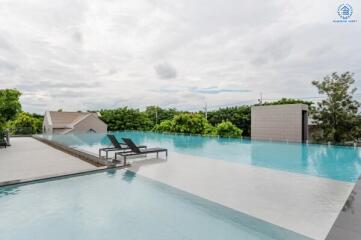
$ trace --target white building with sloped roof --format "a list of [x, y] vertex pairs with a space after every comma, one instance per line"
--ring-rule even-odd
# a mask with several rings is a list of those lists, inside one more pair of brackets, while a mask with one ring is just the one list
[[98, 133], [103, 133], [107, 132], [107, 125], [99, 117], [97, 113], [81, 112], [66, 112], [50, 111], [46, 111], [44, 118], [43, 125], [43, 134], [58, 134], [81, 133], [93, 132]]

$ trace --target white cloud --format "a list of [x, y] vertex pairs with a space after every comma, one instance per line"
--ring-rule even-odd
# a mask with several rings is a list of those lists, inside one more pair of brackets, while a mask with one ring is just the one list
[[49, 109], [83, 110], [122, 106], [141, 107], [152, 104], [168, 107], [179, 107], [183, 109], [200, 109], [206, 100], [209, 107], [224, 105], [256, 99], [261, 91], [265, 98], [315, 96], [318, 92], [309, 83], [335, 71], [350, 71], [356, 73], [356, 84], [360, 88], [361, 58], [361, 3], [354, 1], [350, 2], [354, 10], [353, 18], [359, 21], [352, 24], [337, 24], [332, 22], [337, 16], [338, 1], [293, 1], [275, 0], [271, 1], [207, 0], [192, 1], [158, 0], [65, 0], [61, 1], [39, 0], [0, 0], [0, 88], [17, 88], [23, 92], [22, 102], [25, 110], [39, 112]]

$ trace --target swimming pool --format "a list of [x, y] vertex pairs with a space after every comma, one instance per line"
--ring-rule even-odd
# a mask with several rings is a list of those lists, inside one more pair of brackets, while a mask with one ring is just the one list
[[101, 172], [24, 185], [17, 185], [0, 188], [0, 239], [5, 240], [35, 239], [39, 240], [48, 239], [73, 239], [102, 240], [127, 239], [149, 240], [206, 239], [236, 239], [261, 240], [283, 239], [304, 240], [308, 238], [277, 226], [230, 209], [141, 176], [131, 172], [122, 170], [109, 170]]
[[[163, 147], [167, 148], [171, 151], [203, 157], [213, 160], [222, 160], [268, 168], [297, 173], [320, 177], [347, 182], [356, 182], [361, 172], [361, 153], [360, 148], [311, 144], [287, 143], [263, 141], [254, 141], [247, 139], [235, 139], [180, 135], [133, 131], [113, 132], [119, 140], [123, 137], [127, 137], [131, 138], [138, 144], [144, 144], [151, 147]], [[100, 147], [106, 146], [110, 144], [105, 134], [79, 134], [75, 135], [52, 135], [44, 137], [60, 142], [69, 146], [80, 148], [84, 150], [96, 153]]]

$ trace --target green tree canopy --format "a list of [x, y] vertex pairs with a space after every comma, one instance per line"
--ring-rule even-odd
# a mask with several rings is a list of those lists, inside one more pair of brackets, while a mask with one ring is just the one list
[[216, 135], [224, 137], [241, 137], [242, 133], [242, 130], [241, 130], [235, 126], [232, 122], [228, 121], [224, 121], [220, 123], [216, 126]]
[[182, 114], [176, 115], [173, 119], [173, 132], [184, 133], [199, 134], [203, 134], [205, 129], [206, 129], [208, 123], [204, 116], [200, 114], [190, 114], [184, 113], [186, 114]]
[[205, 118], [203, 114], [197, 113], [184, 113], [174, 116], [173, 120], [165, 120], [158, 124], [153, 128], [154, 131], [163, 132], [190, 133], [189, 134], [215, 135], [226, 137], [241, 137], [242, 131], [229, 121], [224, 121], [220, 123], [214, 128]]
[[148, 130], [152, 129], [153, 124], [145, 112], [140, 112], [139, 109], [132, 109], [125, 107], [112, 110], [100, 110], [101, 118], [104, 122], [108, 124], [108, 129], [112, 131], [123, 130]]
[[173, 121], [171, 120], [163, 120], [161, 123], [154, 126], [153, 131], [160, 132], [173, 132]]
[[355, 81], [352, 73], [346, 72], [341, 74], [333, 73], [329, 76], [324, 77], [323, 81], [313, 81], [312, 84], [318, 88], [319, 93], [325, 95], [326, 99], [317, 104], [317, 108], [313, 116], [313, 118], [323, 131], [323, 139], [328, 141], [337, 142], [342, 142], [354, 140], [359, 133], [360, 118], [358, 115], [358, 109], [361, 104], [353, 99], [353, 95], [357, 89], [352, 87]]
[[239, 128], [242, 129], [245, 136], [250, 136], [251, 114], [251, 107], [246, 105], [245, 106], [241, 106], [222, 108], [208, 112], [208, 122], [215, 126], [220, 123], [224, 121], [229, 121]]
[[181, 114], [175, 115], [172, 120], [165, 120], [153, 128], [154, 131], [167, 132], [187, 133], [192, 134], [204, 134], [207, 128], [208, 131], [210, 127], [209, 124], [202, 114], [194, 113], [183, 113]]
[[21, 94], [18, 90], [14, 89], [0, 89], [0, 128], [3, 127], [6, 122], [15, 118], [18, 113], [21, 112], [21, 104], [19, 100]]
[[42, 122], [41, 118], [37, 118], [28, 113], [22, 112], [18, 114], [14, 120], [10, 120], [6, 125], [6, 127], [11, 130], [9, 131], [13, 134], [18, 134], [23, 135], [41, 133], [42, 129]]
[[171, 108], [167, 109], [161, 108], [157, 106], [147, 106], [145, 112], [154, 125], [160, 123], [165, 120], [172, 120], [175, 115], [182, 113], [182, 112], [175, 109], [176, 108]]

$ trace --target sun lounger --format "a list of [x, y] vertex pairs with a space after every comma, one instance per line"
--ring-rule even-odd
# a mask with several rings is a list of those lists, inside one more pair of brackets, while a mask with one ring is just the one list
[[115, 160], [118, 160], [117, 157], [119, 155], [123, 157], [124, 161], [124, 165], [126, 165], [126, 160], [128, 156], [142, 155], [152, 153], [156, 153], [158, 158], [159, 151], [160, 152], [165, 152], [167, 157], [168, 155], [168, 150], [164, 148], [152, 148], [142, 149], [137, 146], [136, 145], [131, 139], [127, 138], [122, 138], [124, 142], [128, 147], [131, 151], [121, 152], [119, 152], [115, 153]]
[[[106, 156], [105, 156], [107, 160], [108, 158], [108, 152], [117, 151], [130, 151], [129, 147], [125, 144], [121, 143], [119, 143], [115, 136], [110, 134], [107, 134], [107, 136], [111, 142], [113, 146], [114, 147], [103, 148], [99, 149], [99, 157], [100, 159], [102, 157], [101, 153], [104, 152], [105, 152]], [[147, 148], [146, 146], [142, 145], [136, 147], [140, 148]]]

